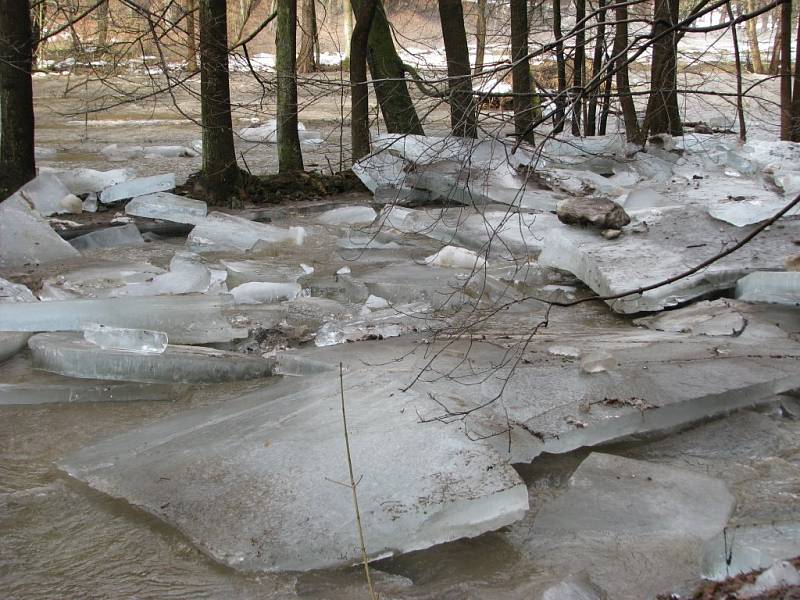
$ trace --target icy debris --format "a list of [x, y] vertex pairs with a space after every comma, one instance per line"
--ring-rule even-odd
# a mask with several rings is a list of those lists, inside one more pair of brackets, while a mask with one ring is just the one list
[[255, 304], [270, 303], [285, 300], [292, 300], [298, 297], [302, 290], [301, 286], [295, 283], [256, 282], [256, 281], [242, 284], [230, 290], [236, 304]]
[[0, 312], [0, 331], [81, 331], [93, 323], [116, 327], [164, 331], [172, 343], [199, 344], [213, 342], [225, 342], [247, 336], [247, 330], [238, 329], [231, 326], [223, 313], [224, 309], [232, 305], [232, 298], [224, 295], [212, 296], [189, 294], [180, 296], [137, 297], [69, 300], [28, 304], [14, 304], [6, 306]]
[[133, 283], [113, 291], [110, 296], [151, 296], [167, 294], [207, 293], [214, 294], [224, 293], [227, 289], [224, 283], [227, 277], [227, 272], [208, 268], [200, 256], [191, 252], [177, 252], [171, 260], [169, 272], [160, 274], [145, 281]]
[[800, 555], [800, 523], [771, 523], [766, 525], [746, 526], [727, 528], [724, 533], [707, 542], [703, 562], [703, 576], [709, 579], [720, 581], [732, 576], [756, 570], [769, 568], [775, 561]]
[[617, 359], [610, 353], [602, 350], [598, 350], [589, 353], [582, 357], [581, 362], [581, 368], [583, 372], [591, 374], [604, 372], [614, 370], [618, 365]]
[[40, 264], [78, 256], [79, 252], [59, 236], [50, 226], [48, 222], [23, 203], [12, 197], [0, 204], [0, 269], [11, 269], [33, 264]]
[[82, 202], [54, 175], [50, 173], [42, 173], [17, 190], [7, 201], [15, 200], [23, 202], [44, 216], [67, 213], [78, 214], [82, 213]]
[[334, 366], [328, 363], [312, 359], [307, 357], [286, 352], [281, 352], [275, 355], [275, 364], [273, 370], [274, 375], [295, 376], [299, 377], [334, 371]]
[[612, 201], [600, 198], [572, 198], [560, 201], [557, 206], [557, 214], [560, 221], [567, 224], [590, 225], [602, 229], [613, 229], [618, 230], [630, 223], [630, 218], [620, 205]]
[[389, 302], [384, 298], [377, 296], [373, 295], [369, 295], [365, 303], [365, 307], [372, 310], [387, 308], [389, 307]]
[[146, 282], [165, 271], [146, 262], [133, 263], [106, 261], [100, 261], [74, 270], [65, 272], [44, 280], [38, 296], [43, 300], [61, 300], [76, 299], [81, 297], [94, 298], [109, 297], [120, 293], [124, 294], [124, 288], [129, 284]]
[[[10, 303], [31, 302], [38, 301], [31, 291], [24, 285], [13, 283], [0, 277], [0, 306]], [[27, 333], [11, 332], [4, 332], [0, 331], [0, 364], [14, 355], [25, 347], [29, 336]]]
[[99, 248], [108, 248], [122, 246], [137, 246], [145, 243], [136, 225], [130, 223], [125, 225], [117, 227], [110, 227], [97, 230], [72, 239], [69, 243], [76, 249], [82, 251], [91, 250]]
[[548, 347], [548, 353], [555, 356], [559, 356], [569, 358], [578, 358], [581, 356], [581, 352], [579, 349], [572, 346], [556, 345], [552, 345]]
[[98, 207], [98, 198], [96, 193], [90, 192], [87, 196], [82, 205], [84, 211], [93, 213], [97, 211]]
[[800, 305], [800, 271], [773, 271], [758, 271], [745, 276], [737, 281], [735, 294], [737, 299], [749, 302], [775, 303], [793, 305]]
[[315, 344], [320, 347], [371, 339], [384, 339], [390, 337], [397, 337], [406, 333], [427, 329], [430, 325], [426, 317], [431, 309], [430, 305], [423, 303], [407, 304], [372, 312], [363, 319], [346, 322], [331, 321], [324, 324], [317, 332], [315, 338]]
[[348, 206], [337, 208], [323, 213], [316, 219], [318, 223], [329, 225], [362, 225], [371, 223], [376, 219], [377, 214], [373, 208], [366, 206]]
[[107, 204], [126, 199], [150, 194], [162, 191], [167, 191], [175, 188], [175, 173], [166, 174], [132, 179], [113, 185], [103, 189], [100, 195], [100, 201]]
[[657, 315], [634, 320], [634, 324], [656, 330], [712, 336], [733, 336], [741, 334], [747, 324], [745, 317], [732, 306], [730, 302], [721, 299], [713, 301], [702, 301], [689, 306], [670, 311], [663, 312]]
[[192, 230], [187, 239], [187, 246], [194, 251], [201, 252], [234, 250], [243, 251], [251, 250], [259, 241], [269, 244], [290, 243], [302, 246], [307, 232], [304, 227], [291, 227], [286, 229], [267, 224], [259, 223], [221, 212], [212, 212]]
[[66, 376], [88, 379], [134, 381], [148, 383], [170, 382], [175, 383], [207, 383], [259, 378], [271, 375], [272, 362], [261, 358], [196, 346], [167, 346], [163, 353], [142, 352], [101, 347], [84, 339], [78, 333], [41, 333], [31, 337], [28, 342], [36, 368]]
[[85, 340], [104, 349], [117, 350], [150, 354], [162, 354], [168, 346], [168, 336], [163, 332], [113, 327], [95, 324], [90, 324], [82, 331]]
[[586, 573], [583, 572], [578, 574], [570, 576], [558, 583], [548, 588], [542, 596], [542, 600], [608, 600], [608, 595], [600, 587], [596, 585]]
[[743, 585], [737, 592], [737, 598], [748, 599], [746, 598], [762, 597], [762, 594], [777, 590], [781, 588], [792, 586], [800, 586], [800, 573], [794, 565], [788, 561], [777, 561], [775, 564], [757, 576], [754, 582]]
[[402, 158], [387, 151], [370, 154], [352, 165], [353, 172], [371, 192], [375, 193], [378, 188], [387, 189], [397, 189], [402, 186], [406, 177], [405, 167], [406, 161]]
[[185, 157], [192, 158], [200, 155], [195, 149], [183, 146], [175, 145], [151, 146], [141, 146], [137, 145], [125, 146], [120, 146], [116, 144], [111, 144], [101, 149], [101, 153], [105, 155], [110, 161], [125, 161], [140, 158], [174, 158]]
[[467, 269], [481, 269], [485, 266], [486, 262], [484, 258], [478, 255], [473, 251], [455, 246], [446, 246], [435, 254], [427, 257], [425, 263], [433, 266], [454, 268]]
[[349, 266], [345, 266], [340, 268], [336, 271], [336, 275], [348, 275], [352, 272]]
[[[277, 120], [271, 118], [266, 125], [249, 127], [243, 129], [239, 131], [239, 136], [246, 141], [264, 143], [277, 143]], [[298, 136], [301, 141], [320, 140], [320, 133], [317, 131], [307, 131], [303, 123], [298, 121]]]
[[381, 241], [389, 236], [383, 233], [375, 235], [359, 235], [349, 234], [347, 237], [337, 240], [337, 247], [346, 250], [394, 250], [401, 249], [402, 245], [396, 241]]
[[206, 218], [207, 206], [205, 202], [188, 198], [167, 192], [157, 192], [134, 198], [125, 207], [126, 214], [136, 216], [182, 223], [197, 224]]
[[[741, 227], [762, 222], [772, 217], [788, 203], [788, 199], [775, 198], [774, 200], [760, 199], [745, 199], [727, 198], [729, 199], [716, 201], [709, 206], [708, 211], [711, 216], [719, 220]], [[787, 216], [800, 214], [800, 205], [787, 212]]]
[[[128, 501], [176, 527], [208, 555], [229, 566], [246, 571], [306, 570], [351, 565], [361, 556], [354, 524], [351, 490], [336, 483], [349, 480], [342, 438], [339, 379], [325, 372], [316, 378], [287, 379], [220, 406], [190, 411], [85, 448], [62, 461], [61, 468], [100, 491]], [[398, 385], [345, 374], [344, 387], [352, 462], [359, 475], [359, 505], [370, 559], [394, 555], [503, 527], [521, 518], [528, 509], [528, 491], [514, 470], [489, 447], [469, 441], [456, 424], [433, 423], [420, 427], [417, 409], [430, 406], [430, 399], [413, 391], [398, 393]], [[403, 459], [398, 462], [398, 449], [402, 449]]]
[[[687, 207], [679, 210], [664, 210], [656, 223], [645, 233], [623, 237], [610, 244], [590, 232], [572, 228], [550, 231], [544, 239], [544, 249], [539, 259], [541, 265], [570, 271], [601, 296], [614, 295], [666, 280], [718, 254], [723, 240], [729, 245], [749, 234], [749, 229], [724, 225], [712, 219], [700, 209]], [[677, 305], [707, 293], [730, 288], [749, 271], [781, 268], [787, 244], [800, 236], [800, 223], [791, 220], [765, 234], [758, 236], [735, 253], [715, 262], [700, 272], [667, 285], [639, 294], [633, 294], [608, 302], [615, 311], [625, 313], [659, 310]]]
[[302, 265], [295, 267], [286, 265], [266, 263], [260, 260], [222, 260], [221, 263], [225, 268], [228, 274], [228, 281], [231, 288], [238, 286], [244, 283], [255, 282], [284, 283], [295, 283], [301, 277], [309, 273]]
[[55, 175], [71, 193], [78, 195], [89, 193], [98, 193], [104, 189], [126, 181], [134, 177], [134, 172], [129, 169], [114, 169], [106, 171], [102, 171], [86, 168], [63, 169], [45, 168], [39, 172], [51, 173]]

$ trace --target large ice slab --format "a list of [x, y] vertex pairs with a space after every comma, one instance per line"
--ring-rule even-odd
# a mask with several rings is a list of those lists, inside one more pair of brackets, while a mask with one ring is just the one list
[[708, 541], [705, 546], [705, 553], [703, 559], [703, 577], [715, 580], [723, 580], [729, 577], [759, 569], [767, 569], [775, 560], [792, 558], [800, 555], [800, 523], [773, 523], [766, 525], [741, 526], [729, 528], [726, 532]]
[[10, 269], [56, 261], [77, 256], [79, 252], [57, 234], [51, 227], [48, 222], [25, 205], [20, 204], [12, 197], [0, 204], [0, 269]]
[[[699, 209], [687, 207], [680, 210], [666, 210], [659, 216], [655, 216], [647, 232], [628, 235], [609, 241], [592, 232], [573, 228], [548, 232], [544, 242], [544, 249], [539, 260], [542, 265], [570, 271], [600, 295], [612, 295], [656, 283], [676, 275], [714, 256], [748, 234], [751, 228], [738, 228], [715, 221]], [[781, 268], [788, 244], [800, 235], [800, 222], [791, 220], [758, 236], [736, 252], [714, 263], [700, 272], [671, 284], [640, 294], [634, 294], [608, 302], [615, 311], [625, 313], [661, 310], [709, 293], [734, 287], [736, 282], [751, 271]]]
[[[204, 552], [224, 564], [247, 571], [305, 570], [352, 564], [361, 557], [350, 489], [335, 482], [348, 482], [338, 378], [327, 373], [311, 379], [290, 379], [215, 408], [196, 410], [82, 449], [61, 462], [62, 469], [98, 490], [126, 500], [177, 527]], [[528, 510], [528, 492], [518, 475], [489, 448], [469, 441], [456, 425], [418, 423], [417, 407], [431, 403], [426, 397], [412, 393], [397, 396], [395, 386], [345, 374], [344, 383], [351, 451], [368, 554], [372, 558], [397, 554], [502, 527], [519, 519]]]
[[106, 171], [100, 171], [88, 168], [61, 169], [49, 168], [40, 168], [40, 172], [53, 173], [68, 188], [70, 192], [77, 195], [101, 191], [106, 188], [131, 179], [135, 174], [129, 169], [114, 169]]
[[327, 225], [362, 225], [372, 223], [375, 219], [377, 215], [374, 209], [368, 206], [345, 206], [327, 211], [318, 216], [316, 222]]
[[[30, 302], [36, 302], [37, 298], [33, 294], [27, 287], [21, 284], [16, 284], [2, 278], [0, 278], [0, 306], [11, 303]], [[24, 348], [30, 334], [18, 332], [4, 332], [0, 331], [0, 364]]]
[[0, 312], [0, 331], [81, 331], [88, 325], [93, 323], [116, 327], [162, 331], [166, 333], [173, 343], [197, 344], [229, 341], [247, 336], [247, 331], [232, 327], [222, 312], [233, 303], [228, 295], [209, 296], [205, 295], [187, 294], [179, 296], [126, 297], [119, 298], [83, 299], [9, 305]]
[[85, 340], [103, 349], [122, 350], [133, 352], [155, 354], [161, 354], [165, 351], [168, 344], [168, 337], [164, 332], [103, 326], [105, 325], [90, 324], [83, 331], [83, 336]]
[[213, 269], [208, 267], [200, 256], [194, 253], [182, 251], [175, 254], [171, 260], [169, 272], [159, 274], [144, 281], [134, 282], [119, 288], [115, 288], [109, 295], [114, 296], [151, 296], [169, 294], [205, 293], [216, 294], [228, 291], [225, 282], [228, 273], [220, 269]]
[[711, 301], [703, 301], [678, 309], [661, 313], [654, 316], [637, 319], [633, 323], [652, 329], [712, 336], [729, 336], [738, 335], [745, 329], [747, 322], [745, 316], [735, 308], [730, 301], [722, 300]]
[[136, 216], [182, 223], [197, 224], [206, 218], [207, 206], [205, 202], [188, 198], [167, 192], [157, 192], [132, 199], [125, 207], [126, 214]]
[[82, 210], [82, 203], [56, 176], [50, 173], [42, 173], [27, 183], [11, 196], [10, 199], [21, 199], [31, 205], [40, 215], [47, 216], [55, 214], [71, 213], [80, 214]]
[[99, 198], [102, 203], [110, 203], [129, 198], [133, 198], [162, 191], [167, 191], [175, 188], [175, 173], [165, 174], [131, 179], [108, 187], [102, 190]]
[[751, 302], [775, 303], [779, 304], [800, 305], [800, 272], [794, 271], [789, 272], [777, 271], [759, 271], [748, 275], [739, 280], [736, 285], [736, 297], [741, 300]]
[[145, 243], [136, 225], [132, 223], [120, 226], [101, 229], [79, 236], [70, 240], [70, 244], [75, 248], [81, 251], [122, 246], [137, 246]]
[[163, 353], [147, 353], [100, 347], [77, 333], [43, 333], [32, 336], [28, 341], [36, 368], [66, 376], [89, 379], [116, 380], [150, 383], [197, 383], [230, 381], [268, 377], [272, 371], [272, 361], [261, 358], [196, 346], [168, 345]]
[[[788, 203], [791, 199], [778, 197], [772, 200], [768, 199], [745, 199], [741, 200], [730, 198], [710, 205], [708, 211], [710, 215], [716, 219], [741, 227], [762, 222], [772, 217]], [[789, 211], [786, 216], [790, 216], [800, 214], [800, 205]]]
[[153, 280], [156, 275], [163, 274], [165, 270], [145, 262], [97, 261], [75, 269], [60, 273], [43, 281], [39, 296], [43, 300], [66, 300], [84, 297], [89, 298], [111, 297], [120, 294], [124, 295], [124, 290], [131, 290], [130, 284], [143, 283]]
[[291, 227], [286, 229], [267, 224], [254, 222], [240, 217], [219, 212], [212, 212], [192, 230], [187, 239], [187, 247], [197, 252], [234, 250], [245, 251], [252, 249], [259, 241], [271, 244], [288, 243], [302, 245], [307, 231], [302, 227]]

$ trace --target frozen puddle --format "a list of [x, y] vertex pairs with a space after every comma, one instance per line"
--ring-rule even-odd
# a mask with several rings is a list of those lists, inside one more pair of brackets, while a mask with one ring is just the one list
[[[226, 403], [223, 407], [193, 411], [87, 447], [62, 461], [60, 466], [71, 475], [112, 496], [121, 497], [174, 525], [209, 555], [223, 563], [242, 570], [305, 570], [357, 563], [360, 556], [351, 491], [340, 483], [348, 481], [338, 378], [330, 372], [310, 380], [293, 378]], [[430, 402], [415, 393], [396, 395], [396, 385], [375, 385], [373, 378], [346, 375], [344, 381], [351, 449], [368, 552], [374, 558], [401, 553], [498, 528], [522, 518], [528, 507], [527, 489], [514, 470], [489, 447], [470, 442], [455, 425], [419, 426], [416, 409]]]

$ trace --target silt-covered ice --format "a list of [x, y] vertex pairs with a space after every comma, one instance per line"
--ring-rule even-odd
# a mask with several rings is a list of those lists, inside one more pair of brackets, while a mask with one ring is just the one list
[[745, 276], [737, 282], [735, 294], [737, 299], [750, 302], [786, 304], [795, 306], [800, 305], [800, 272], [794, 271], [790, 272], [776, 271], [759, 271]]

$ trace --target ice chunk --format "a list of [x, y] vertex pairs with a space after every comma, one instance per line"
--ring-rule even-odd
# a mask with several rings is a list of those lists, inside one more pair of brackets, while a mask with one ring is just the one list
[[165, 332], [172, 343], [201, 344], [211, 342], [223, 342], [247, 336], [247, 331], [231, 327], [222, 310], [232, 305], [232, 299], [226, 295], [212, 296], [188, 294], [180, 296], [167, 296], [69, 300], [4, 306], [0, 314], [0, 331], [81, 331], [90, 324], [95, 323], [108, 326], [159, 331]]
[[67, 213], [81, 214], [82, 206], [80, 199], [73, 195], [67, 187], [54, 175], [50, 173], [42, 173], [24, 185], [8, 199], [21, 199], [28, 204], [40, 214], [44, 216]]
[[426, 264], [441, 267], [445, 267], [467, 269], [481, 269], [485, 266], [486, 262], [484, 258], [478, 255], [473, 251], [455, 246], [446, 246], [435, 254], [427, 257], [425, 260]]
[[89, 193], [98, 193], [104, 189], [131, 179], [135, 175], [131, 169], [117, 169], [102, 171], [86, 168], [64, 169], [56, 169], [48, 168], [39, 170], [53, 174], [68, 188], [71, 193], [78, 195]]
[[96, 212], [98, 208], [98, 200], [97, 196], [94, 192], [90, 192], [87, 196], [83, 203], [83, 210], [87, 212]]
[[[25, 286], [21, 284], [16, 284], [2, 278], [0, 278], [0, 306], [10, 303], [31, 302], [38, 301], [31, 291]], [[25, 347], [29, 336], [27, 333], [13, 332], [4, 332], [0, 331], [0, 364]]]
[[[772, 217], [788, 203], [788, 199], [777, 197], [773, 200], [757, 198], [749, 199], [742, 199], [730, 198], [726, 200], [717, 201], [710, 205], [708, 209], [709, 214], [716, 219], [730, 223], [738, 227], [759, 223]], [[787, 216], [800, 214], [800, 205], [787, 212]]]
[[373, 194], [379, 186], [383, 188], [398, 188], [403, 185], [406, 175], [404, 168], [407, 163], [404, 159], [388, 151], [381, 151], [361, 159], [352, 165], [352, 171]]
[[230, 292], [237, 304], [258, 304], [275, 302], [281, 300], [292, 300], [298, 297], [302, 290], [300, 285], [295, 283], [253, 282], [248, 282], [240, 285], [234, 288]]
[[800, 271], [777, 271], [773, 272], [765, 271], [758, 271], [745, 276], [736, 283], [736, 298], [749, 302], [758, 302], [794, 305], [800, 305]]
[[84, 339], [104, 349], [120, 350], [143, 353], [160, 354], [164, 352], [168, 343], [168, 336], [163, 332], [112, 327], [102, 325], [90, 324], [83, 331]]
[[[239, 131], [239, 136], [246, 141], [264, 143], [277, 143], [277, 121], [274, 119], [269, 119], [266, 125], [249, 127], [243, 129]], [[298, 121], [298, 136], [301, 141], [306, 140], [317, 140], [320, 136], [319, 132], [313, 131], [307, 131], [303, 123]]]
[[800, 587], [800, 573], [794, 565], [788, 561], [777, 561], [770, 568], [758, 575], [753, 583], [747, 583], [740, 588], [737, 593], [737, 597], [743, 599], [759, 597], [763, 597], [763, 594], [783, 588], [793, 587], [792, 588]]
[[589, 576], [585, 572], [575, 575], [571, 575], [557, 584], [550, 587], [543, 593], [542, 600], [608, 600], [607, 594], [593, 582]]
[[584, 372], [589, 374], [605, 372], [615, 369], [618, 365], [616, 358], [608, 352], [599, 350], [587, 354], [581, 358], [581, 368]]
[[79, 252], [53, 231], [48, 222], [25, 205], [16, 202], [14, 198], [10, 198], [0, 204], [0, 269], [10, 269], [32, 264], [39, 264], [56, 261], [78, 256]]
[[160, 382], [185, 383], [219, 382], [266, 377], [271, 374], [272, 362], [261, 358], [196, 346], [182, 346], [170, 345], [161, 353], [104, 348], [84, 339], [78, 333], [43, 333], [32, 336], [28, 342], [37, 368], [66, 376], [89, 379], [116, 380], [156, 383]]
[[124, 294], [123, 288], [129, 284], [146, 282], [152, 280], [154, 276], [161, 274], [165, 271], [146, 262], [134, 263], [107, 261], [99, 261], [74, 270], [65, 272], [53, 277], [44, 280], [38, 296], [43, 300], [63, 300], [74, 299], [82, 297], [97, 298], [113, 296], [119, 293]]
[[548, 347], [548, 353], [555, 356], [560, 356], [568, 358], [579, 358], [582, 352], [577, 348], [570, 346], [556, 345], [552, 345]]
[[384, 298], [377, 296], [373, 295], [369, 295], [365, 303], [365, 306], [370, 309], [381, 309], [389, 307], [389, 302]]
[[430, 325], [427, 321], [426, 316], [430, 311], [430, 306], [424, 303], [415, 303], [395, 307], [373, 312], [362, 319], [348, 322], [339, 322], [333, 321], [326, 323], [320, 328], [315, 337], [315, 345], [320, 346], [327, 346], [362, 340], [396, 337], [406, 333], [427, 329]]
[[107, 248], [121, 246], [134, 246], [143, 245], [145, 242], [135, 224], [130, 223], [122, 226], [103, 228], [77, 237], [70, 240], [70, 244], [75, 248], [82, 251], [91, 250], [99, 248]]
[[[634, 236], [623, 236], [611, 243], [589, 232], [571, 228], [550, 231], [544, 239], [544, 250], [539, 258], [539, 264], [572, 272], [597, 293], [604, 296], [617, 294], [666, 280], [718, 254], [722, 244], [731, 245], [749, 233], [749, 228], [738, 228], [715, 221], [699, 209], [687, 207], [679, 210], [665, 210], [651, 225], [648, 231]], [[678, 305], [699, 296], [732, 287], [736, 281], [753, 270], [781, 269], [787, 242], [800, 236], [800, 222], [789, 220], [780, 228], [775, 228], [766, 235], [759, 235], [735, 253], [715, 262], [704, 270], [670, 284], [638, 294], [608, 301], [615, 311], [626, 313], [657, 310]]]
[[123, 161], [140, 158], [171, 158], [186, 157], [190, 158], [199, 156], [199, 152], [192, 148], [176, 145], [150, 146], [131, 145], [129, 146], [120, 146], [117, 144], [111, 144], [101, 149], [101, 152], [112, 161]]
[[205, 202], [188, 198], [167, 192], [157, 192], [155, 193], [136, 197], [127, 204], [125, 208], [126, 214], [136, 216], [182, 223], [197, 224], [206, 218], [207, 207]]
[[[175, 526], [209, 556], [236, 569], [251, 571], [305, 570], [354, 564], [360, 557], [350, 489], [332, 482], [348, 481], [347, 462], [343, 446], [339, 380], [325, 373], [313, 378], [290, 378], [214, 408], [195, 410], [85, 448], [64, 460], [60, 465], [67, 473], [114, 497], [123, 498]], [[417, 411], [433, 404], [425, 395], [398, 391], [396, 384], [345, 374], [344, 385], [352, 460], [359, 481], [358, 495], [368, 554], [371, 559], [407, 552], [502, 527], [520, 518], [528, 508], [527, 490], [514, 470], [487, 446], [469, 441], [456, 424], [431, 423], [421, 427]], [[402, 449], [403, 460], [398, 462], [398, 449]]]
[[103, 203], [111, 203], [129, 198], [133, 198], [158, 192], [172, 190], [175, 186], [175, 173], [131, 179], [108, 187], [103, 189], [100, 195], [100, 201]]
[[227, 290], [223, 284], [228, 274], [224, 271], [220, 271], [218, 276], [204, 264], [200, 256], [190, 252], [179, 252], [170, 260], [170, 271], [141, 282], [132, 283], [116, 289], [109, 295], [114, 296], [141, 296], [171, 294], [204, 293], [221, 293]]
[[732, 306], [730, 302], [723, 300], [703, 301], [683, 308], [661, 313], [655, 316], [636, 319], [634, 324], [652, 329], [712, 336], [732, 336], [741, 334], [747, 323], [745, 317]]
[[800, 555], [800, 523], [771, 523], [767, 525], [745, 526], [729, 528], [722, 534], [707, 542], [703, 562], [703, 577], [719, 581], [739, 574], [770, 567], [776, 560], [794, 557]]
[[366, 206], [347, 206], [345, 207], [337, 208], [323, 213], [317, 218], [317, 222], [326, 225], [349, 225], [368, 224], [373, 222], [376, 218], [377, 214], [373, 208]]
[[212, 212], [192, 230], [188, 237], [187, 246], [197, 252], [235, 250], [244, 251], [251, 250], [259, 241], [269, 244], [290, 243], [302, 246], [307, 231], [302, 227], [291, 227], [286, 229], [267, 224], [254, 222], [240, 217], [219, 212]]
[[[228, 281], [231, 288], [245, 283], [252, 282], [295, 283], [301, 277], [309, 273], [301, 265], [297, 267], [263, 261], [247, 260], [238, 261], [232, 260], [222, 260], [221, 262], [228, 274]], [[309, 267], [312, 274], [314, 269]]]

